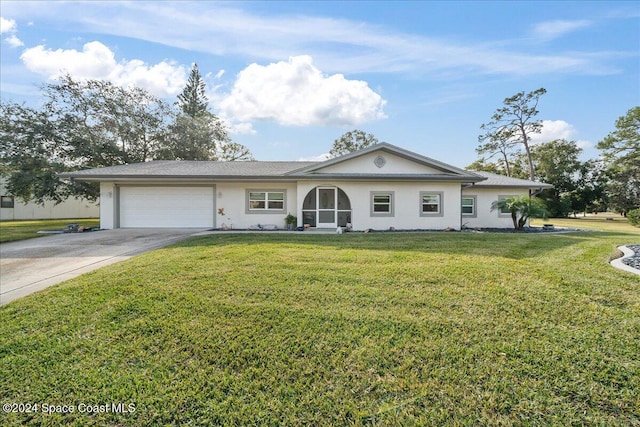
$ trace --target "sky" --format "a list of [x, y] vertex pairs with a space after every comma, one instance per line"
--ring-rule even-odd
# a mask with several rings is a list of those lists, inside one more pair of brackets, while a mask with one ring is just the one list
[[136, 85], [172, 103], [184, 86], [192, 63], [196, 63], [205, 79], [210, 108], [228, 125], [233, 140], [247, 146], [258, 160], [321, 160], [344, 132], [360, 128], [381, 141], [463, 168], [478, 158], [476, 151], [482, 123], [487, 123], [506, 97], [544, 87], [548, 92], [540, 100], [538, 107], [544, 130], [533, 139], [536, 144], [560, 138], [576, 141], [583, 150], [583, 159], [598, 157], [597, 143], [615, 128], [615, 120], [640, 103], [640, 1], [500, 1], [351, 1], [149, 2], [5, 1], [0, 2], [0, 97], [3, 102], [17, 102], [35, 106], [42, 102], [40, 86], [67, 72], [76, 79], [106, 79], [123, 86]]

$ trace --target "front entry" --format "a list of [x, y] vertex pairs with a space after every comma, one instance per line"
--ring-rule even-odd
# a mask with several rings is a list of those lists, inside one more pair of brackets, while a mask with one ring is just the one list
[[351, 222], [351, 208], [349, 199], [343, 190], [337, 187], [327, 187], [317, 187], [310, 191], [305, 198], [303, 204], [303, 224], [311, 227], [324, 228], [334, 228], [338, 226], [344, 227]]
[[317, 228], [335, 228], [337, 225], [336, 218], [337, 192], [335, 188], [325, 188], [317, 187], [318, 215]]

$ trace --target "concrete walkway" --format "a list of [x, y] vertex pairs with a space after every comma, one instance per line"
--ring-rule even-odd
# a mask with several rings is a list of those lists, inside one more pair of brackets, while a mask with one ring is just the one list
[[14, 242], [0, 244], [0, 305], [9, 303], [14, 300], [104, 266], [124, 260], [141, 253], [168, 245], [203, 231], [202, 229], [118, 229], [84, 233], [60, 234]]
[[623, 254], [622, 258], [618, 258], [611, 261], [610, 264], [614, 267], [627, 272], [635, 274], [640, 275], [640, 270], [637, 269], [625, 264], [623, 260], [627, 258], [631, 258], [635, 256], [635, 252], [629, 248], [628, 249], [625, 245], [617, 247]]

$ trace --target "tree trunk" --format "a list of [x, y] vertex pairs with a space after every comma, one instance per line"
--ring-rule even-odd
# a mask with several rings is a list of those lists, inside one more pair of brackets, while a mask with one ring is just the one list
[[523, 139], [522, 140], [524, 146], [526, 151], [529, 167], [530, 176], [530, 180], [534, 181], [535, 176], [535, 172], [532, 158], [531, 151], [529, 145], [529, 140], [525, 129], [524, 126], [520, 126], [520, 131], [521, 129]]

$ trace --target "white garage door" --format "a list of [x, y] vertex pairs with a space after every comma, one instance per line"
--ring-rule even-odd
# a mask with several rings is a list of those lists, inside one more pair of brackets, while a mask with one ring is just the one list
[[120, 188], [120, 228], [163, 228], [214, 227], [214, 187], [130, 187], [126, 186]]

